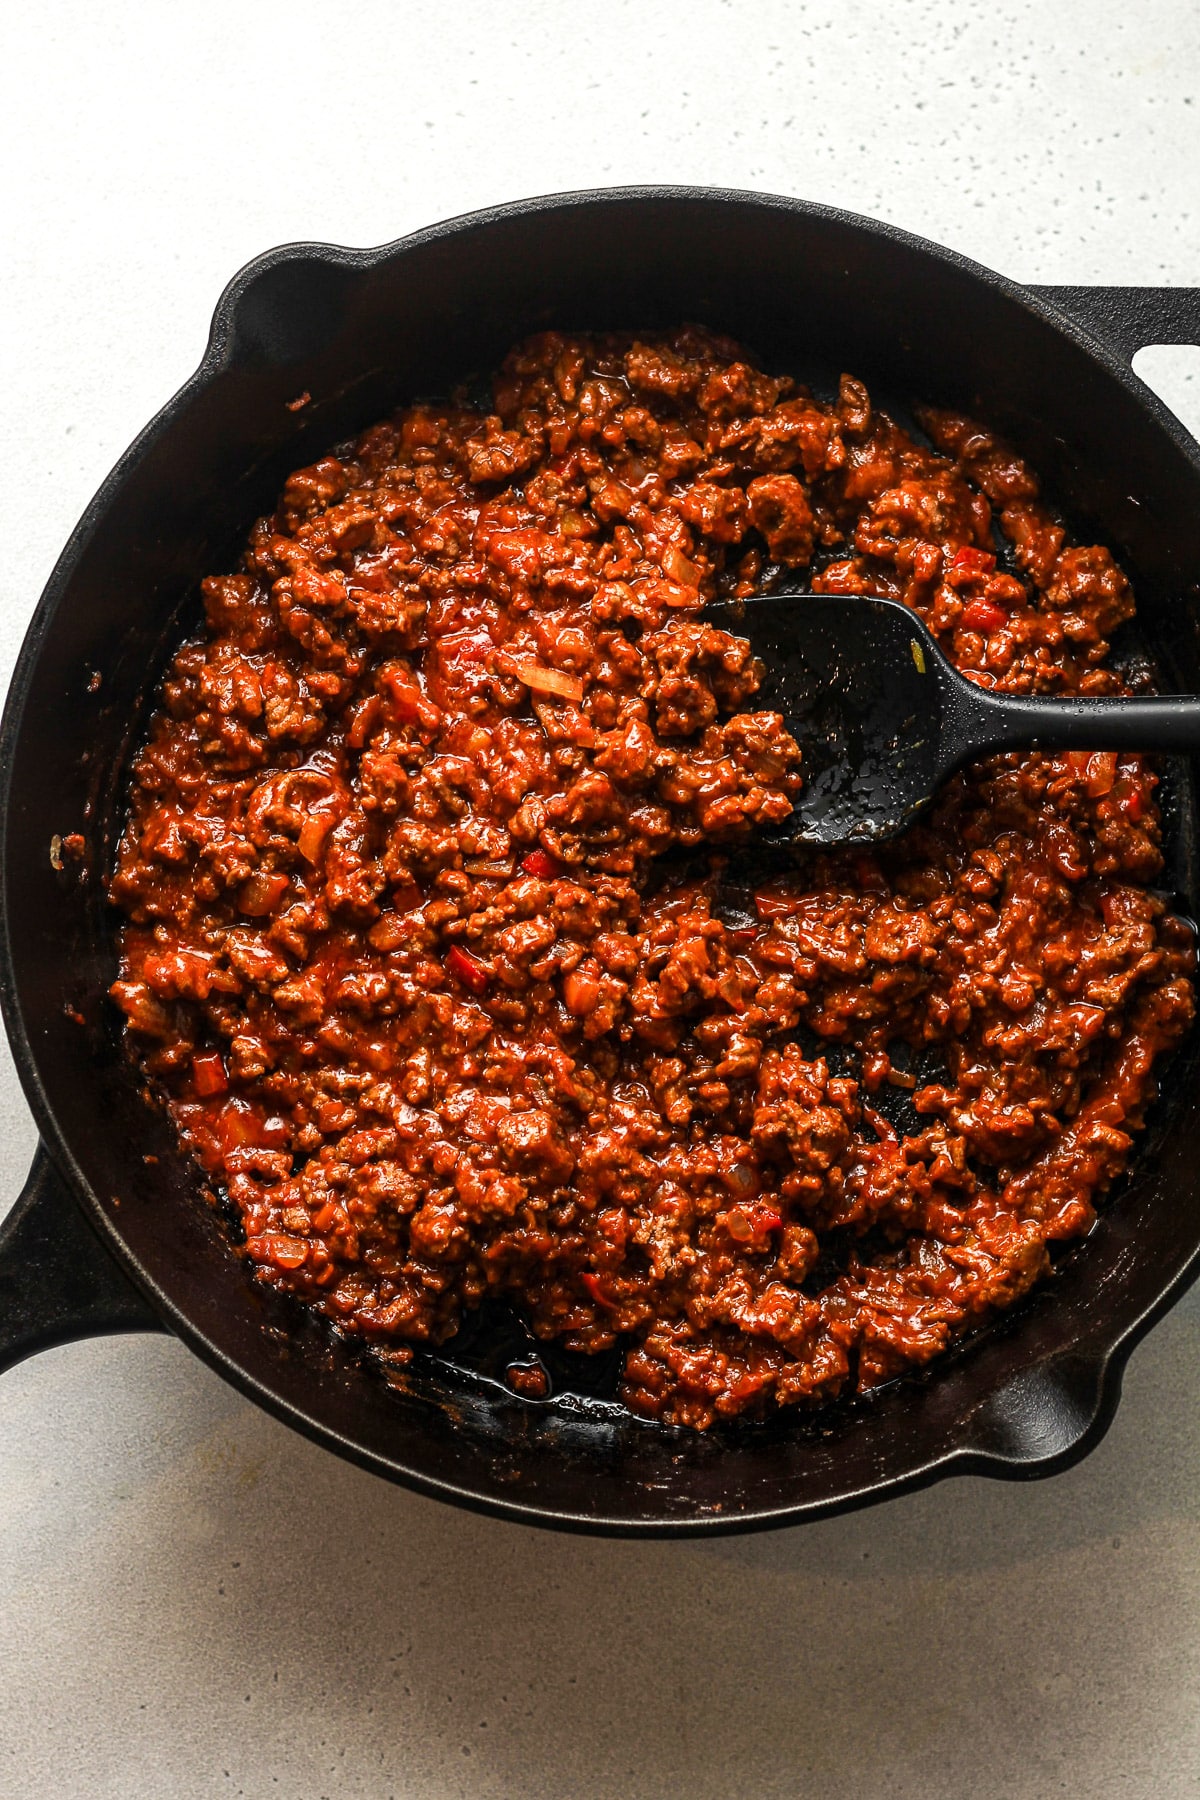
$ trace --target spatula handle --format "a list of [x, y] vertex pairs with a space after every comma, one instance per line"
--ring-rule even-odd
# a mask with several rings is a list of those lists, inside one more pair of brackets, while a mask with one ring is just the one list
[[978, 751], [1023, 747], [1186, 752], [1200, 749], [1200, 697], [1170, 695], [1139, 698], [1065, 699], [1000, 695], [978, 690], [972, 697], [971, 719], [955, 716], [952, 727], [956, 738], [961, 734]]

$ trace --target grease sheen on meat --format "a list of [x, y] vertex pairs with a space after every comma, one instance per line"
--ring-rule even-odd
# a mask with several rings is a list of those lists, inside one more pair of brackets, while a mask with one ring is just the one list
[[747, 889], [747, 833], [787, 815], [802, 778], [802, 750], [755, 700], [758, 675], [745, 642], [700, 621], [703, 601], [807, 570], [817, 590], [903, 599], [973, 680], [1015, 692], [1119, 693], [1107, 640], [1134, 607], [1128, 583], [1106, 548], [1072, 545], [1024, 464], [976, 423], [940, 412], [921, 415], [932, 449], [895, 426], [849, 376], [832, 405], [750, 365], [730, 341], [689, 329], [665, 339], [539, 337], [513, 351], [496, 380], [492, 413], [456, 403], [414, 406], [289, 479], [275, 512], [254, 526], [240, 571], [203, 582], [207, 629], [175, 656], [134, 780], [111, 893], [124, 915], [117, 998], [134, 1050], [200, 1162], [237, 1208], [256, 1275], [392, 1352], [445, 1340], [489, 1293], [514, 1298], [537, 1335], [583, 1352], [623, 1346], [623, 1397], [638, 1413], [697, 1427], [748, 1408], [819, 1400], [923, 1365], [1046, 1273], [1049, 1245], [1087, 1232], [1097, 1199], [1127, 1164], [1160, 1059], [1192, 1018], [1192, 935], [1152, 891], [1162, 864], [1154, 772], [1138, 756], [1027, 753], [988, 759], [952, 782], [921, 826], [884, 851], [823, 854]]

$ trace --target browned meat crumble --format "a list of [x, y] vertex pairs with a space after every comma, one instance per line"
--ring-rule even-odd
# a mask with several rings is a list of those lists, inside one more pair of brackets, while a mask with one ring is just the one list
[[[1018, 692], [1120, 692], [1107, 639], [1134, 610], [1129, 584], [1106, 548], [1071, 544], [1025, 465], [977, 424], [939, 412], [922, 416], [932, 449], [892, 424], [848, 376], [834, 405], [752, 367], [730, 341], [687, 329], [661, 341], [544, 335], [512, 352], [495, 384], [494, 410], [416, 405], [289, 479], [275, 512], [254, 526], [240, 571], [203, 582], [207, 630], [177, 653], [135, 777], [111, 895], [124, 914], [118, 999], [137, 1055], [197, 1157], [237, 1208], [258, 1278], [309, 1300], [345, 1331], [388, 1346], [444, 1342], [485, 1295], [512, 1297], [538, 1336], [584, 1352], [624, 1346], [623, 1398], [639, 1413], [696, 1427], [748, 1408], [818, 1400], [925, 1363], [1044, 1274], [1050, 1244], [1086, 1233], [1098, 1197], [1127, 1164], [1159, 1060], [1191, 1022], [1193, 940], [1150, 888], [1162, 865], [1155, 775], [1139, 756], [1034, 753], [993, 758], [953, 781], [925, 822], [892, 848], [815, 856], [727, 901], [755, 828], [787, 817], [802, 778], [801, 747], [754, 701], [758, 675], [744, 641], [701, 622], [704, 601], [803, 571], [819, 591], [901, 598], [925, 619], [957, 666], [980, 683]], [[879, 1110], [889, 1087], [908, 1091], [914, 1128], [898, 1131]], [[536, 1367], [513, 1379], [521, 1393], [546, 1391]]]

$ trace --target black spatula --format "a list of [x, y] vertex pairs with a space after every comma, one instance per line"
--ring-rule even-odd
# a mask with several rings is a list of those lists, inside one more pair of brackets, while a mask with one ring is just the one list
[[1200, 748], [1200, 698], [1189, 696], [1089, 699], [1027, 698], [985, 691], [956, 672], [918, 617], [901, 603], [879, 599], [789, 592], [711, 605], [705, 615], [713, 624], [749, 639], [767, 672], [754, 706], [779, 711], [802, 748], [804, 785], [791, 819], [771, 836], [816, 844], [885, 839], [909, 826], [948, 776], [961, 764], [987, 752], [1018, 748], [1185, 751]]

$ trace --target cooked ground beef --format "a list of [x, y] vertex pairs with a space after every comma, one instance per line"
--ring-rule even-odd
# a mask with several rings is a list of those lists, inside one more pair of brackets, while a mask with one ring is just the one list
[[[488, 1294], [512, 1298], [538, 1336], [584, 1353], [623, 1347], [623, 1399], [640, 1414], [697, 1427], [748, 1408], [819, 1400], [925, 1363], [1046, 1273], [1049, 1245], [1087, 1232], [1097, 1199], [1127, 1164], [1160, 1058], [1192, 1019], [1192, 936], [1151, 888], [1162, 865], [1154, 772], [1137, 756], [1032, 753], [991, 758], [953, 780], [922, 824], [889, 848], [809, 855], [785, 873], [753, 878], [754, 828], [787, 818], [802, 779], [802, 752], [773, 713], [753, 710], [759, 675], [745, 641], [701, 621], [706, 599], [755, 591], [798, 569], [817, 591], [901, 598], [924, 618], [957, 666], [982, 685], [1018, 692], [1120, 693], [1107, 639], [1134, 610], [1129, 584], [1106, 548], [1072, 545], [1025, 464], [976, 423], [940, 412], [921, 415], [932, 448], [896, 426], [848, 376], [832, 405], [752, 366], [731, 342], [691, 328], [661, 340], [543, 335], [513, 351], [496, 380], [491, 413], [456, 403], [414, 406], [288, 480], [275, 512], [254, 526], [240, 571], [203, 582], [207, 629], [174, 657], [133, 783], [111, 894], [124, 915], [118, 1000], [133, 1047], [191, 1149], [244, 1221], [246, 1255], [261, 1281], [307, 1299], [345, 1331], [390, 1347], [443, 1343]], [[513, 1379], [530, 1396], [546, 1389], [536, 1367]]]

